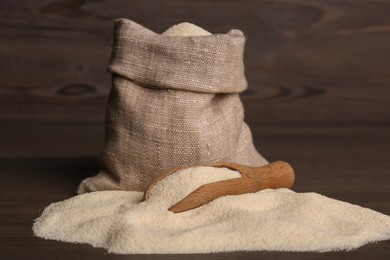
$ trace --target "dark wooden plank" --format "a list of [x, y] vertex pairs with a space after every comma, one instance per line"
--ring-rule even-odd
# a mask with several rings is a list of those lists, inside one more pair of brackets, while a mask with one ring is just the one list
[[390, 2], [377, 0], [348, 1], [308, 0], [271, 1], [253, 0], [190, 1], [186, 0], [116, 1], [46, 0], [24, 1], [0, 1], [0, 119], [28, 119], [74, 121], [103, 121], [105, 103], [110, 87], [110, 76], [105, 70], [110, 55], [113, 19], [121, 17], [130, 18], [158, 32], [162, 31], [173, 24], [183, 21], [193, 22], [213, 32], [225, 32], [231, 28], [243, 29], [248, 38], [245, 58], [249, 89], [243, 96], [244, 102], [260, 122], [281, 121], [388, 121], [390, 117], [390, 53], [388, 49], [390, 41]]
[[[100, 142], [103, 132], [94, 130], [98, 126], [94, 123], [76, 124], [65, 126], [65, 124], [52, 125], [48, 130], [48, 124], [30, 124], [35, 133], [18, 140], [20, 129], [26, 128], [20, 122], [14, 124], [6, 123], [10, 134], [6, 136], [0, 133], [0, 147], [4, 148], [4, 140], [12, 137], [15, 145], [11, 158], [4, 153], [0, 157], [0, 187], [0, 251], [3, 259], [101, 259], [109, 257], [115, 259], [243, 259], [271, 258], [276, 259], [387, 259], [390, 255], [390, 240], [367, 245], [350, 252], [312, 253], [254, 252], [238, 252], [223, 254], [179, 255], [109, 255], [102, 249], [93, 248], [87, 245], [79, 245], [45, 240], [34, 237], [31, 230], [32, 222], [48, 204], [68, 198], [73, 195], [80, 180], [87, 176], [96, 174], [100, 167], [97, 159], [98, 147], [89, 147], [93, 141]], [[338, 199], [370, 208], [390, 215], [390, 176], [388, 172], [390, 165], [389, 155], [390, 143], [390, 124], [335, 124], [331, 125], [321, 124], [252, 124], [252, 129], [257, 147], [268, 160], [285, 160], [291, 163], [296, 170], [297, 178], [294, 188], [297, 192], [314, 191]], [[73, 150], [65, 148], [63, 152], [65, 142], [55, 140], [56, 132], [65, 132], [69, 130], [74, 139], [68, 140]], [[39, 128], [50, 142], [42, 143], [46, 148], [34, 148], [30, 144], [36, 145]], [[22, 157], [16, 156], [18, 148]], [[84, 155], [80, 155], [78, 151], [84, 151]], [[57, 155], [64, 156], [58, 159]], [[26, 150], [22, 150], [23, 144]]]
[[81, 122], [45, 121], [41, 122], [37, 121], [0, 121], [0, 157], [85, 157], [98, 156], [103, 146], [104, 140], [104, 122]]

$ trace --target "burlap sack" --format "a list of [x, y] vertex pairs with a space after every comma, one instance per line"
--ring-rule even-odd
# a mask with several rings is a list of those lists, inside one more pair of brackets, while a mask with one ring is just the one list
[[253, 144], [250, 130], [244, 122], [244, 111], [238, 93], [246, 89], [247, 83], [244, 74], [243, 56], [245, 40], [243, 33], [238, 30], [232, 30], [225, 34], [215, 34], [208, 36], [165, 36], [154, 32], [130, 20], [120, 19], [115, 22], [113, 51], [108, 70], [113, 73], [113, 84], [107, 105], [106, 124], [106, 140], [101, 156], [104, 167], [96, 176], [83, 180], [78, 189], [78, 193], [103, 190], [127, 190], [144, 191], [154, 177], [173, 167], [222, 161], [228, 161], [255, 166], [260, 166], [268, 163], [256, 150]]

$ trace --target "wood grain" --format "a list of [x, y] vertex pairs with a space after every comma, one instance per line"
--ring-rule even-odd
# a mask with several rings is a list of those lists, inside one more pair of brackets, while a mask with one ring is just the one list
[[192, 1], [188, 0], [112, 1], [59, 0], [15, 1], [8, 0], [0, 2], [0, 119], [63, 121], [104, 121], [105, 102], [110, 88], [110, 76], [106, 71], [111, 49], [113, 20], [120, 17], [132, 19], [160, 33], [173, 24], [183, 21], [193, 22], [213, 32], [225, 32], [233, 27], [243, 30], [247, 37], [245, 62], [249, 88], [242, 96], [245, 107], [257, 122], [278, 122], [295, 121], [318, 122], [388, 121], [390, 117], [390, 15], [390, 2], [378, 0], [342, 1], [278, 0], [274, 1], [248, 0], [239, 1], [227, 0], [216, 1], [206, 0]]

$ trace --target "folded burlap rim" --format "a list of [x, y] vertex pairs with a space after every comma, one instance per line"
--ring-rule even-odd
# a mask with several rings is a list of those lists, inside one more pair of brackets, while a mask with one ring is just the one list
[[244, 53], [245, 37], [241, 30], [233, 29], [225, 34], [215, 34], [203, 36], [169, 36], [156, 33], [131, 20], [125, 19], [116, 19], [114, 27], [114, 45], [108, 71], [117, 74], [145, 87], [165, 89], [176, 89], [206, 93], [238, 93], [246, 89], [247, 83], [245, 78], [243, 57]]

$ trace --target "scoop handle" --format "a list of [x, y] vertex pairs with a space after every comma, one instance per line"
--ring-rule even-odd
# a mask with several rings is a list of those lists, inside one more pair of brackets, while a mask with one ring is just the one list
[[260, 167], [253, 167], [234, 163], [230, 162], [216, 163], [210, 164], [210, 166], [217, 167], [222, 167], [226, 168], [240, 172], [243, 178], [248, 178], [254, 180], [254, 188], [258, 188], [262, 189], [267, 188], [290, 188], [293, 186], [295, 179], [295, 175], [294, 170], [290, 164], [284, 161], [276, 161]]
[[215, 182], [203, 185], [198, 188], [176, 204], [169, 208], [169, 210], [175, 213], [181, 212], [199, 207], [219, 197], [229, 195], [237, 195], [254, 192], [269, 188], [291, 188], [295, 180], [295, 176], [293, 168], [288, 163], [281, 161], [277, 161], [261, 167], [253, 167], [231, 163], [216, 163], [209, 165], [215, 167], [223, 167], [239, 171], [243, 177]]

